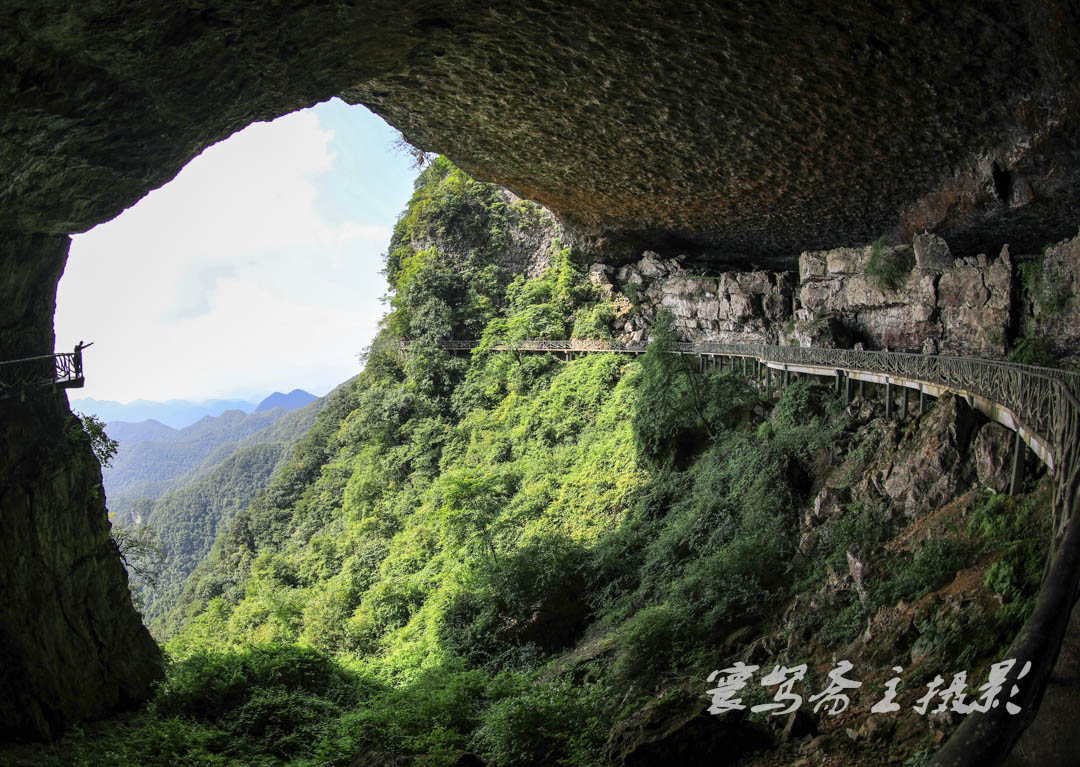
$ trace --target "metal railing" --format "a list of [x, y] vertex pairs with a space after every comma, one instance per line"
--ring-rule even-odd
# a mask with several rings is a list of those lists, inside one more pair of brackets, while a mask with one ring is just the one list
[[[672, 345], [672, 352], [683, 354], [746, 357], [767, 363], [809, 366], [834, 370], [864, 372], [923, 382], [951, 390], [976, 394], [1009, 409], [1026, 428], [1053, 445], [1067, 419], [1066, 406], [1077, 407], [1075, 392], [1080, 391], [1080, 374], [1069, 371], [974, 358], [859, 350], [703, 342], [677, 342]], [[488, 346], [487, 351], [644, 353], [648, 347], [644, 344], [629, 344], [597, 340], [567, 340], [529, 339], [509, 344]], [[446, 342], [442, 348], [453, 351], [468, 351], [481, 348], [478, 340], [463, 339]], [[1064, 446], [1055, 445], [1054, 454], [1060, 453]]]
[[68, 352], [0, 362], [0, 398], [17, 395], [24, 391], [41, 387], [78, 388], [84, 385], [81, 352]]
[[[765, 364], [803, 366], [834, 374], [861, 372], [934, 385], [947, 390], [975, 394], [1009, 410], [1020, 426], [1041, 437], [1051, 448], [1055, 481], [1053, 508], [1054, 524], [1049, 556], [1034, 611], [1012, 643], [1006, 657], [1017, 659], [1001, 688], [1007, 691], [1017, 682], [1020, 691], [1009, 700], [1022, 708], [1017, 715], [1008, 714], [1006, 705], [968, 715], [930, 763], [935, 767], [972, 767], [999, 764], [1035, 716], [1058, 655], [1080, 588], [1080, 515], [1074, 514], [1080, 489], [1080, 373], [983, 359], [875, 351], [700, 342], [674, 343], [672, 353], [753, 358]], [[456, 340], [442, 347], [449, 350], [643, 353], [647, 346], [599, 341], [534, 339], [483, 348], [477, 341]], [[1020, 681], [1020, 675], [1027, 664], [1031, 669]]]

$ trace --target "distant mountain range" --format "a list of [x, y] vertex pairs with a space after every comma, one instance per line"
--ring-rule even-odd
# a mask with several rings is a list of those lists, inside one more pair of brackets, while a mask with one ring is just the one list
[[233, 408], [215, 416], [208, 415], [179, 430], [153, 419], [135, 423], [119, 421], [105, 423], [106, 433], [121, 444], [111, 466], [103, 469], [103, 483], [113, 524], [129, 527], [148, 522], [158, 533], [164, 552], [164, 570], [157, 588], [133, 580], [132, 587], [141, 593], [146, 619], [159, 618], [164, 608], [175, 601], [186, 577], [209, 550], [215, 536], [264, 487], [289, 456], [296, 443], [308, 432], [326, 402], [298, 389], [286, 394], [276, 393], [267, 398], [250, 414]]
[[[135, 424], [146, 421], [155, 421], [158, 425], [174, 429], [181, 429], [197, 422], [206, 416], [215, 417], [229, 410], [236, 410], [246, 413], [269, 410], [279, 406], [287, 410], [294, 410], [305, 406], [317, 398], [301, 389], [295, 389], [286, 395], [276, 391], [257, 404], [246, 400], [230, 399], [214, 399], [198, 402], [183, 400], [171, 400], [164, 402], [155, 402], [142, 399], [127, 403], [89, 398], [71, 400], [72, 410], [94, 415], [107, 423], [123, 422], [127, 424]], [[113, 439], [124, 440], [114, 434]], [[152, 439], [157, 437], [142, 437]]]
[[254, 410], [258, 412], [272, 409], [276, 407], [281, 407], [287, 410], [294, 410], [306, 406], [316, 399], [315, 396], [301, 389], [295, 389], [287, 394], [283, 394], [279, 392], [275, 392], [264, 399]]

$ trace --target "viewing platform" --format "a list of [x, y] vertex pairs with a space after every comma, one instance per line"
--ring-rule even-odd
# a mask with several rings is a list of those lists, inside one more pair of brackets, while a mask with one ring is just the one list
[[53, 389], [82, 388], [85, 382], [82, 360], [82, 348], [89, 345], [76, 347], [76, 351], [5, 361], [0, 361], [0, 399], [22, 395], [30, 391], [48, 387]]

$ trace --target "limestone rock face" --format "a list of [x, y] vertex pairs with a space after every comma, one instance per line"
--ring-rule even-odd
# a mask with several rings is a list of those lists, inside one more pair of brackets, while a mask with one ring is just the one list
[[974, 477], [975, 471], [967, 457], [971, 436], [980, 419], [979, 415], [962, 399], [947, 394], [942, 396], [927, 415], [920, 421], [918, 428], [907, 433], [897, 445], [894, 459], [880, 483], [881, 490], [911, 518], [917, 518], [941, 506], [968, 486]]
[[0, 56], [5, 109], [0, 119], [0, 230], [67, 235], [110, 218], [174, 174], [203, 148], [256, 120], [265, 120], [337, 95], [367, 105], [424, 149], [443, 152], [469, 172], [546, 205], [595, 245], [658, 247], [675, 237], [706, 252], [743, 261], [872, 240], [884, 231], [937, 231], [967, 254], [1009, 242], [1026, 253], [1071, 232], [1080, 201], [1078, 133], [1080, 51], [1075, 44], [1080, 12], [1070, 0], [989, 0], [976, 4], [900, 0], [886, 4], [720, 3], [626, 0], [614, 14], [606, 4], [533, 0], [431, 2], [423, 0], [282, 4], [266, 9], [236, 0], [196, 8], [133, 1], [114, 8], [66, 0], [8, 4], [0, 14]]
[[[825, 317], [837, 321], [854, 340], [868, 347], [901, 351], [1001, 357], [1012, 321], [1013, 265], [1007, 246], [995, 260], [982, 256], [954, 260], [945, 241], [932, 235], [922, 235], [916, 238], [915, 266], [895, 289], [884, 286], [867, 274], [873, 248], [846, 248], [821, 252], [804, 252], [800, 257], [799, 324], [819, 322]], [[820, 345], [844, 345], [845, 335], [834, 329], [818, 338], [805, 332], [805, 342], [824, 341]], [[900, 258], [904, 245], [882, 249], [882, 259]]]
[[621, 267], [615, 275], [616, 284], [620, 289], [633, 295], [636, 311], [627, 318], [622, 341], [641, 341], [660, 310], [667, 310], [673, 315], [676, 332], [684, 339], [739, 343], [777, 343], [784, 323], [791, 315], [793, 287], [791, 274], [771, 272], [725, 272], [712, 276], [696, 275], [683, 266], [683, 258], [665, 259], [647, 250], [637, 262]]
[[923, 273], [940, 273], [949, 269], [952, 265], [953, 260], [948, 247], [943, 239], [931, 234], [923, 233], [914, 235], [912, 239], [912, 244], [916, 262], [916, 268]]

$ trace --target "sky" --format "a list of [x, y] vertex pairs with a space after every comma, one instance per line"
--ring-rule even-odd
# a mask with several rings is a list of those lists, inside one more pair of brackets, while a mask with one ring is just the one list
[[115, 401], [226, 398], [257, 400], [272, 392], [301, 388], [319, 396], [361, 371], [357, 355], [370, 341], [385, 307], [379, 300], [388, 290], [380, 271], [394, 223], [408, 201], [416, 171], [409, 156], [393, 148], [396, 132], [364, 107], [349, 106], [336, 99], [267, 123], [254, 123], [196, 156], [171, 182], [149, 194], [113, 220], [74, 237], [64, 275], [59, 283], [55, 321], [57, 351], [67, 351], [81, 340], [95, 345], [84, 352], [85, 388], [68, 392], [73, 402], [86, 397]]

